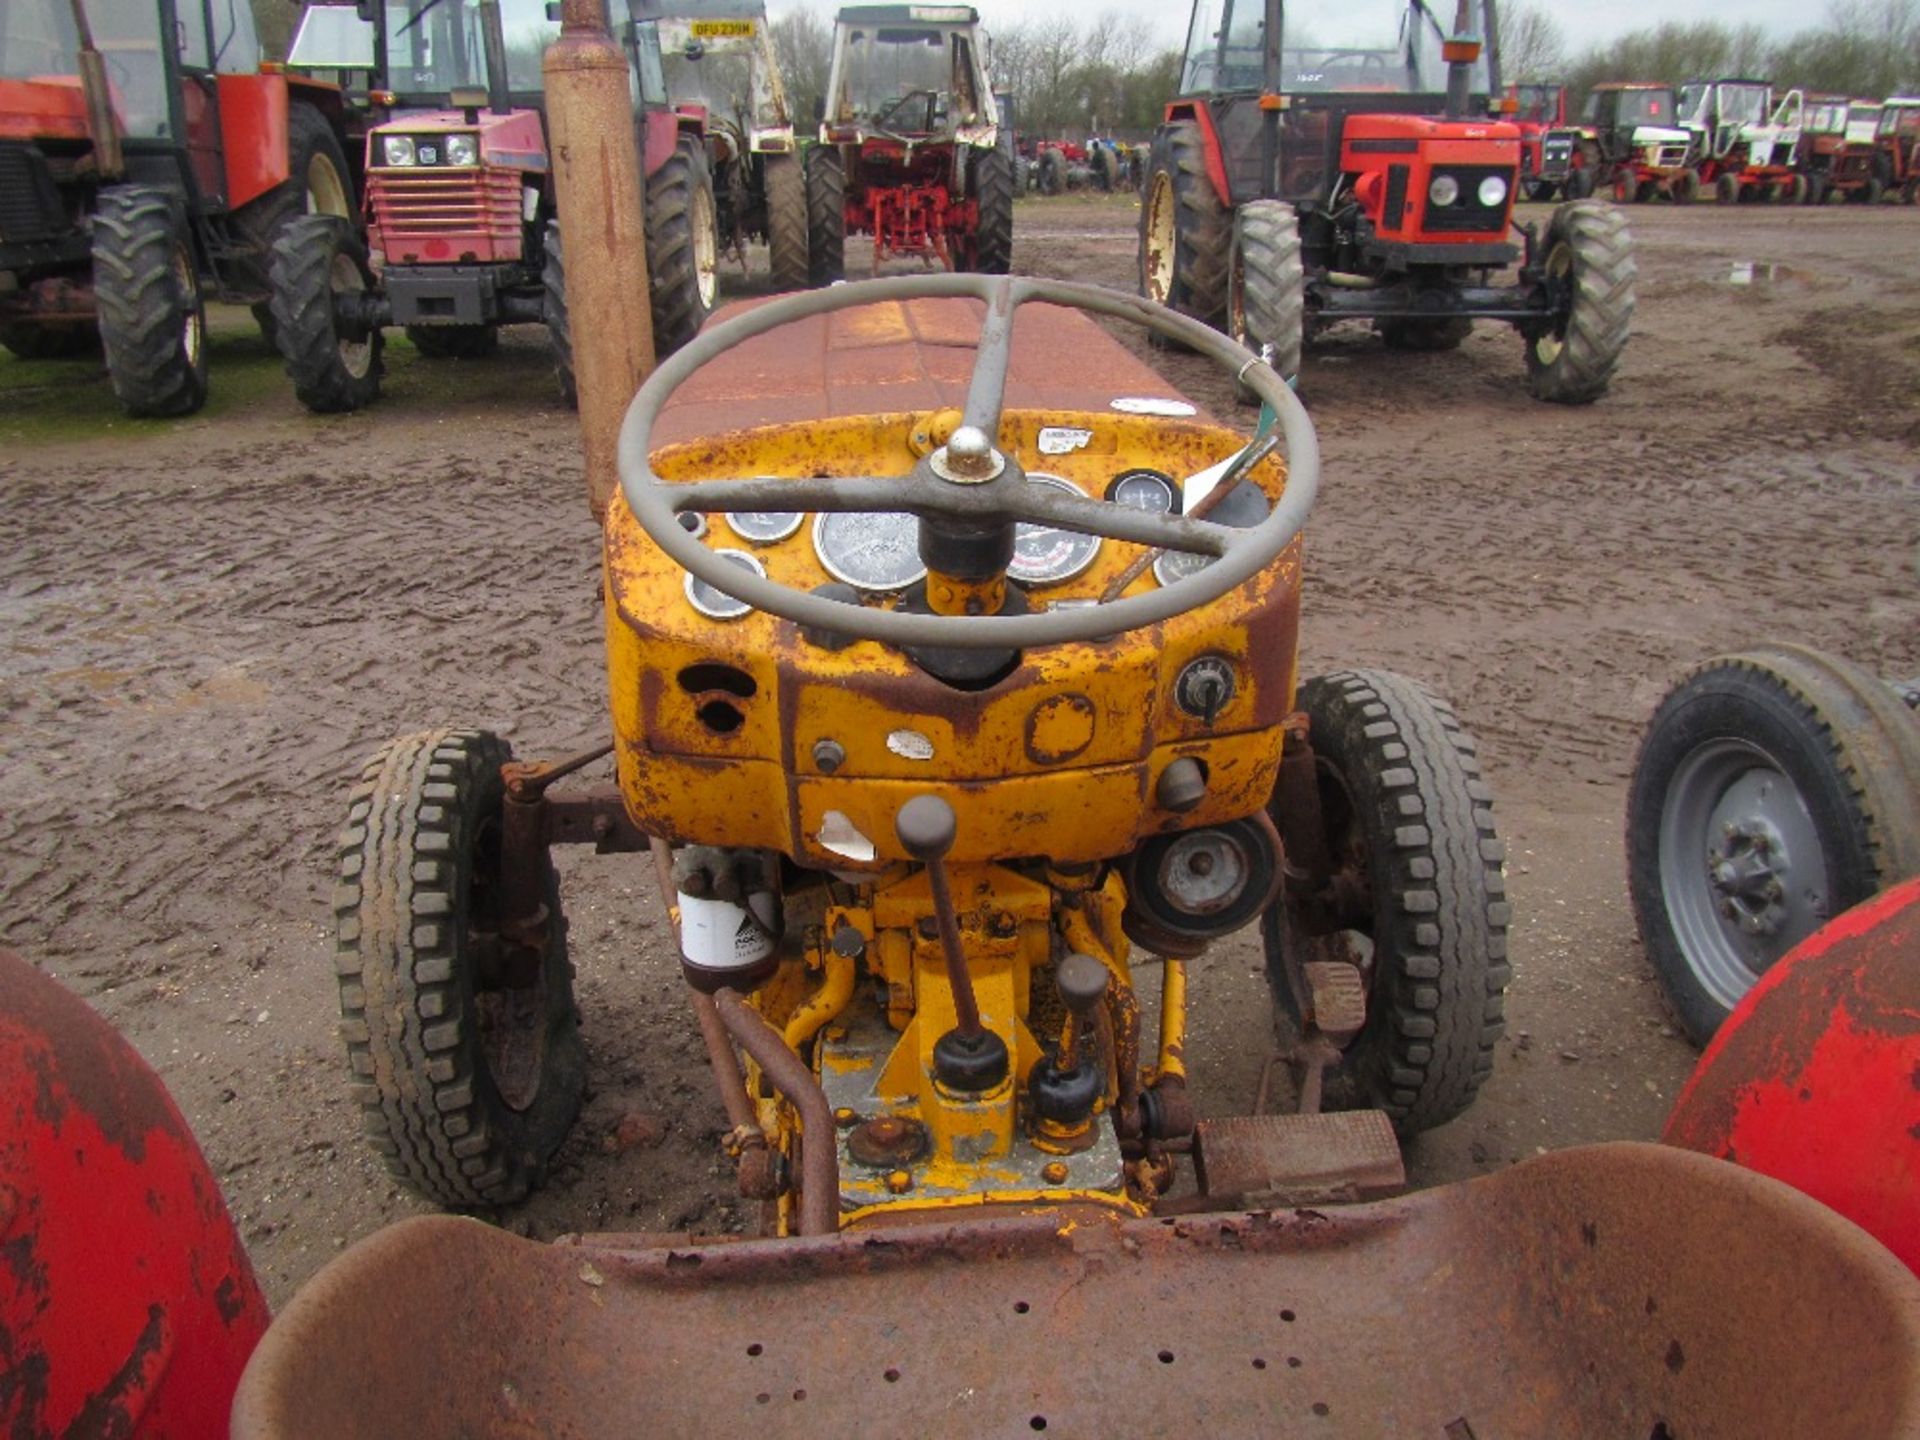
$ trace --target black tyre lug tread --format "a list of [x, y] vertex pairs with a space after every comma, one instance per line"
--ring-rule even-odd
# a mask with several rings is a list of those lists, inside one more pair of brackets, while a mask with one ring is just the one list
[[[1314, 716], [1315, 732], [1344, 723], [1378, 779], [1381, 800], [1397, 802], [1378, 818], [1380, 834], [1390, 839], [1390, 888], [1401, 936], [1401, 978], [1377, 977], [1369, 1017], [1369, 1033], [1378, 1023], [1391, 1027], [1373, 1101], [1384, 1106], [1404, 1135], [1442, 1123], [1466, 1108], [1491, 1070], [1493, 1049], [1504, 1030], [1504, 989], [1512, 973], [1505, 960], [1505, 931], [1509, 918], [1500, 866], [1505, 851], [1494, 831], [1490, 795], [1481, 776], [1475, 746], [1449, 707], [1435, 701], [1416, 683], [1380, 672], [1342, 671], [1308, 681], [1301, 688], [1300, 706]], [[1450, 937], [1438, 917], [1452, 915], [1465, 927]]]
[[101, 191], [93, 218], [92, 253], [98, 323], [109, 375], [118, 400], [131, 416], [165, 418], [191, 414], [203, 406], [207, 393], [204, 333], [200, 363], [190, 361], [181, 343], [182, 326], [187, 310], [202, 308], [196, 273], [188, 296], [177, 294], [173, 262], [178, 244], [191, 245], [181, 201], [165, 189], [125, 184]]
[[839, 149], [829, 146], [815, 146], [806, 151], [805, 170], [808, 214], [809, 282], [813, 287], [823, 286], [845, 277], [845, 182], [844, 163]]
[[1550, 223], [1544, 251], [1550, 254], [1562, 233], [1575, 252], [1575, 303], [1567, 325], [1562, 352], [1551, 366], [1538, 363], [1531, 341], [1528, 345], [1528, 383], [1530, 392], [1540, 399], [1567, 404], [1589, 404], [1605, 392], [1625, 350], [1632, 329], [1637, 271], [1625, 217], [1611, 205], [1599, 201], [1579, 200], [1558, 206]]
[[799, 155], [767, 155], [763, 162], [763, 180], [768, 221], [769, 270], [774, 288], [782, 291], [801, 290], [809, 287], [809, 229], [805, 180]]
[[683, 140], [674, 153], [646, 182], [645, 221], [655, 345], [658, 355], [664, 357], [694, 338], [708, 313], [700, 298], [693, 222], [693, 195], [701, 188], [711, 192], [704, 152], [691, 142]]
[[994, 149], [981, 152], [975, 158], [974, 177], [977, 205], [978, 227], [974, 240], [973, 270], [979, 273], [1008, 274], [1012, 263], [1014, 193], [1011, 161], [1004, 150]]
[[366, 274], [365, 246], [349, 222], [325, 215], [299, 215], [285, 222], [275, 243], [270, 268], [275, 338], [298, 399], [314, 413], [341, 413], [360, 409], [378, 398], [383, 338], [377, 328], [371, 335], [372, 353], [367, 374], [356, 378], [341, 363], [334, 317], [330, 270], [335, 253], [346, 250]]
[[1273, 369], [1285, 380], [1300, 374], [1305, 320], [1305, 276], [1295, 208], [1283, 202], [1264, 200], [1243, 205], [1235, 217], [1242, 295], [1249, 347], [1258, 353], [1263, 344], [1274, 346]]

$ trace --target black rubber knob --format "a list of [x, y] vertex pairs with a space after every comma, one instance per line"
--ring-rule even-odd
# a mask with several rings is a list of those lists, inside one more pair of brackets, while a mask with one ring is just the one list
[[896, 817], [896, 835], [909, 856], [923, 863], [943, 858], [952, 847], [956, 836], [957, 820], [952, 806], [940, 796], [928, 794], [916, 797], [901, 808]]
[[1106, 967], [1093, 957], [1082, 953], [1072, 953], [1059, 962], [1056, 972], [1056, 984], [1063, 1003], [1068, 1011], [1078, 1016], [1084, 1016], [1100, 1003], [1108, 987], [1109, 973]]

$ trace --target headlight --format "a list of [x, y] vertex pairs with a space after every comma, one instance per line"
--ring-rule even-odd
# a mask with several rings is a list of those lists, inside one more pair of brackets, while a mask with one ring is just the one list
[[1499, 176], [1488, 176], [1483, 179], [1478, 188], [1478, 200], [1483, 207], [1494, 208], [1502, 205], [1508, 195], [1508, 186], [1504, 178]]
[[461, 167], [473, 166], [477, 160], [477, 137], [470, 135], [456, 134], [448, 137], [446, 143], [446, 163], [452, 166]]
[[389, 166], [411, 166], [417, 164], [414, 141], [410, 137], [389, 135], [383, 138], [382, 151], [385, 164]]
[[1432, 179], [1429, 190], [1429, 200], [1432, 205], [1443, 208], [1454, 205], [1459, 198], [1460, 188], [1457, 179], [1451, 175], [1441, 174]]

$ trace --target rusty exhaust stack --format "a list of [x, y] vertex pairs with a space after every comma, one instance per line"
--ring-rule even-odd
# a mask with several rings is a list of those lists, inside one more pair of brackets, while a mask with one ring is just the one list
[[548, 139], [565, 250], [568, 311], [574, 322], [571, 337], [590, 509], [602, 521], [617, 484], [617, 441], [626, 406], [656, 364], [644, 228], [644, 193], [626, 56], [608, 32], [604, 0], [564, 0], [561, 36], [545, 54]]
[[95, 45], [83, 0], [72, 0], [71, 6], [78, 44], [79, 77], [86, 110], [86, 123], [97, 173], [104, 179], [118, 179], [124, 175], [125, 168], [121, 137], [113, 111], [103, 57]]
[[1443, 42], [1442, 54], [1449, 67], [1448, 85], [1445, 114], [1448, 119], [1460, 119], [1466, 116], [1471, 95], [1473, 63], [1480, 57], [1483, 42], [1473, 31], [1472, 0], [1458, 0], [1452, 36]]

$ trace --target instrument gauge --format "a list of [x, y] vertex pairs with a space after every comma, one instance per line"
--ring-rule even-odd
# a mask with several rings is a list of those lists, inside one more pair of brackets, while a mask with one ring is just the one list
[[[1093, 563], [1101, 547], [1101, 537], [1029, 522], [1022, 522], [1016, 528], [1014, 554], [1007, 571], [1009, 578], [1026, 585], [1046, 585], [1059, 583], [1077, 576]], [[1045, 472], [1029, 471], [1025, 477], [1029, 483], [1047, 486], [1084, 497], [1084, 491], [1063, 477]]]
[[1178, 514], [1181, 510], [1179, 490], [1171, 477], [1156, 470], [1141, 468], [1126, 471], [1115, 477], [1105, 492], [1105, 498], [1111, 502], [1151, 513], [1164, 514]]
[[813, 526], [813, 544], [821, 564], [834, 578], [869, 594], [900, 591], [925, 576], [927, 570], [919, 554], [918, 521], [913, 515], [900, 512], [875, 513], [821, 513]]
[[[729, 595], [690, 573], [684, 575], [684, 592], [689, 603], [701, 614], [716, 620], [734, 620], [749, 614], [754, 608], [746, 602]], [[762, 578], [766, 577], [765, 568], [757, 558], [748, 552], [735, 549], [715, 549], [714, 554]]]
[[1214, 557], [1188, 552], [1169, 551], [1164, 551], [1155, 559], [1152, 569], [1157, 582], [1163, 587], [1170, 586], [1203, 570], [1213, 563]]
[[798, 530], [804, 518], [800, 512], [727, 512], [726, 519], [729, 527], [740, 537], [758, 545], [770, 545], [785, 540]]

